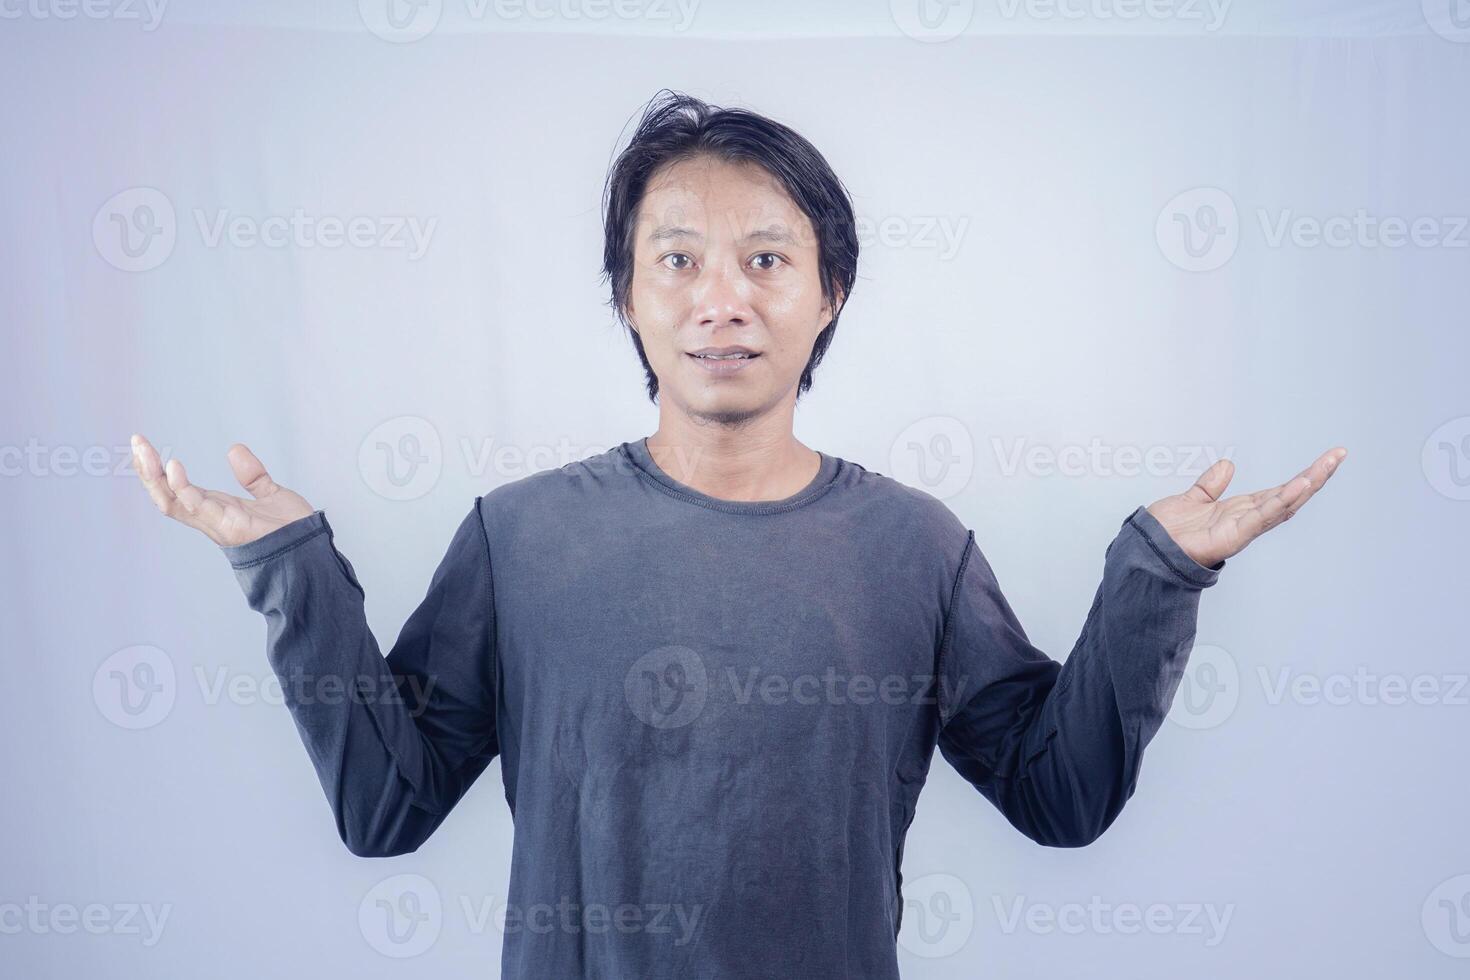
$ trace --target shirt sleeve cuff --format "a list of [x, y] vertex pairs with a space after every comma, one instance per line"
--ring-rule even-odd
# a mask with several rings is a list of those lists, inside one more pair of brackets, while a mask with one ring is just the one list
[[237, 545], [219, 547], [233, 568], [240, 569], [261, 563], [330, 530], [323, 511], [318, 510], [312, 514], [298, 519], [280, 527], [255, 540]]
[[1124, 523], [1133, 527], [1160, 562], [1185, 582], [1203, 588], [1213, 585], [1226, 564], [1225, 558], [1212, 566], [1204, 566], [1187, 554], [1173, 539], [1165, 528], [1148, 510], [1146, 506], [1141, 505], [1126, 518]]

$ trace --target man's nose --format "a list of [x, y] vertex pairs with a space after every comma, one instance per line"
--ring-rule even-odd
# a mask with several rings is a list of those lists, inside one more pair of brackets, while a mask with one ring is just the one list
[[753, 316], [748, 295], [748, 284], [737, 270], [714, 269], [706, 272], [697, 288], [694, 310], [695, 320], [701, 327], [716, 328], [727, 325], [740, 326], [752, 323]]

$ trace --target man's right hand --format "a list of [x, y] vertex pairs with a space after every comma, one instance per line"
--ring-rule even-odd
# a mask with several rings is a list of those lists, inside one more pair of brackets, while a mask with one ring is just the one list
[[202, 489], [189, 483], [184, 467], [178, 459], [170, 459], [165, 468], [157, 452], [143, 436], [136, 434], [131, 437], [133, 454], [132, 465], [160, 512], [205, 534], [219, 546], [244, 545], [296, 520], [314, 514], [314, 508], [298, 494], [275, 483], [257, 457], [243, 444], [234, 444], [226, 454], [235, 477], [253, 499], [240, 498], [220, 491]]

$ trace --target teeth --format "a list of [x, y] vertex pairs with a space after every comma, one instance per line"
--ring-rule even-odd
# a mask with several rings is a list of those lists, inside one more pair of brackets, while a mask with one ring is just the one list
[[703, 359], [749, 359], [752, 355], [744, 353], [733, 353], [731, 354], [695, 354], [694, 356]]

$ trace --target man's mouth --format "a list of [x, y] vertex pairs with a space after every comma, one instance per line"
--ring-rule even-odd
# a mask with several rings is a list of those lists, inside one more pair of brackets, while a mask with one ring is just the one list
[[708, 347], [686, 353], [710, 377], [727, 377], [742, 371], [752, 362], [760, 356], [759, 352], [739, 346]]
[[748, 360], [759, 356], [758, 352], [742, 347], [726, 347], [722, 348], [705, 348], [692, 352], [688, 352], [690, 356], [703, 360]]

